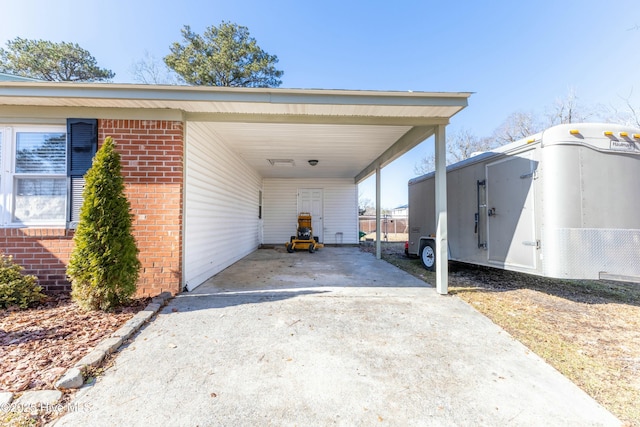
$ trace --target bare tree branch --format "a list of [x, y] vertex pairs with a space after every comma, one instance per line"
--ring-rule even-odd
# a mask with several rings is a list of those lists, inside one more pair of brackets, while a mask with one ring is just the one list
[[[634, 105], [631, 100], [631, 93], [624, 99], [626, 111], [621, 111], [614, 106], [608, 108], [601, 105], [594, 107], [586, 108], [579, 104], [575, 89], [571, 88], [565, 98], [557, 98], [553, 104], [546, 110], [546, 120], [541, 120], [532, 112], [517, 111], [508, 116], [490, 137], [480, 138], [471, 134], [468, 130], [462, 129], [447, 136], [447, 164], [455, 163], [470, 157], [477, 151], [486, 151], [533, 135], [549, 127], [560, 124], [582, 122], [595, 119], [612, 122], [622, 123], [640, 128], [640, 107]], [[419, 160], [414, 166], [414, 174], [419, 175], [429, 173], [435, 169], [435, 156], [431, 155]]]
[[541, 131], [543, 127], [532, 112], [527, 112], [519, 111], [513, 113], [505, 119], [505, 121], [493, 132], [492, 139], [495, 140], [498, 145], [503, 145], [526, 137]]
[[[447, 165], [463, 160], [472, 156], [474, 153], [487, 151], [497, 146], [492, 138], [479, 138], [466, 129], [463, 128], [447, 135]], [[435, 169], [435, 156], [431, 155], [420, 160], [414, 165], [414, 174], [419, 175], [429, 173]]]
[[145, 51], [144, 58], [137, 61], [132, 64], [130, 71], [135, 82], [146, 84], [163, 84], [176, 85], [181, 83], [179, 76], [175, 73], [165, 64], [147, 51]]
[[547, 115], [548, 122], [546, 127], [554, 126], [560, 124], [583, 122], [589, 121], [594, 115], [594, 114], [578, 104], [578, 97], [575, 88], [570, 88], [566, 97], [564, 98], [557, 98]]

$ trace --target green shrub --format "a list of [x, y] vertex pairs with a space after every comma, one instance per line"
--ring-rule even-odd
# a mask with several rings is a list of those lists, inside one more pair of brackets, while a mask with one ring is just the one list
[[72, 281], [72, 298], [81, 307], [87, 310], [110, 310], [127, 303], [135, 291], [140, 268], [136, 243], [132, 233], [132, 216], [129, 203], [124, 193], [124, 180], [121, 174], [120, 156], [111, 137], [107, 137], [103, 145], [95, 156], [92, 166], [85, 176], [84, 200], [80, 212], [79, 224], [74, 237], [74, 246], [66, 272]]
[[14, 263], [12, 257], [0, 253], [0, 308], [4, 308], [12, 306], [17, 306], [24, 309], [32, 305], [43, 301], [47, 297], [41, 292], [42, 288], [37, 285], [37, 277], [32, 275], [25, 275], [22, 273], [23, 269], [20, 265]]

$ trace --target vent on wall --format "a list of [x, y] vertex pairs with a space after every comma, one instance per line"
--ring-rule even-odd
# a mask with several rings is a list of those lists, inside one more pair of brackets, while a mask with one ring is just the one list
[[292, 159], [267, 159], [270, 164], [275, 167], [291, 167], [295, 166], [294, 160]]

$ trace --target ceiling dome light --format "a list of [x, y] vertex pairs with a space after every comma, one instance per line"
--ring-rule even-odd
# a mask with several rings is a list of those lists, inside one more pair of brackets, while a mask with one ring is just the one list
[[311, 166], [315, 166], [317, 165], [319, 161], [315, 159], [311, 159], [313, 160], [308, 160], [308, 162]]

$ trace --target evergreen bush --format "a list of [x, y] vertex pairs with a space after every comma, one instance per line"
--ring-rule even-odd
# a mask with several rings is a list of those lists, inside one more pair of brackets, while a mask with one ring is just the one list
[[79, 222], [74, 238], [74, 246], [67, 269], [67, 273], [72, 283], [72, 298], [81, 307], [87, 310], [99, 309], [107, 311], [127, 303], [135, 292], [140, 268], [136, 243], [132, 233], [132, 216], [129, 202], [124, 193], [124, 180], [121, 174], [120, 156], [111, 137], [107, 137], [94, 159], [92, 166], [85, 176], [84, 200], [80, 212]]
[[43, 301], [47, 297], [41, 292], [42, 288], [37, 285], [37, 277], [32, 275], [25, 275], [22, 273], [23, 269], [20, 265], [14, 263], [12, 257], [0, 253], [0, 308], [15, 306], [25, 309], [32, 305]]

